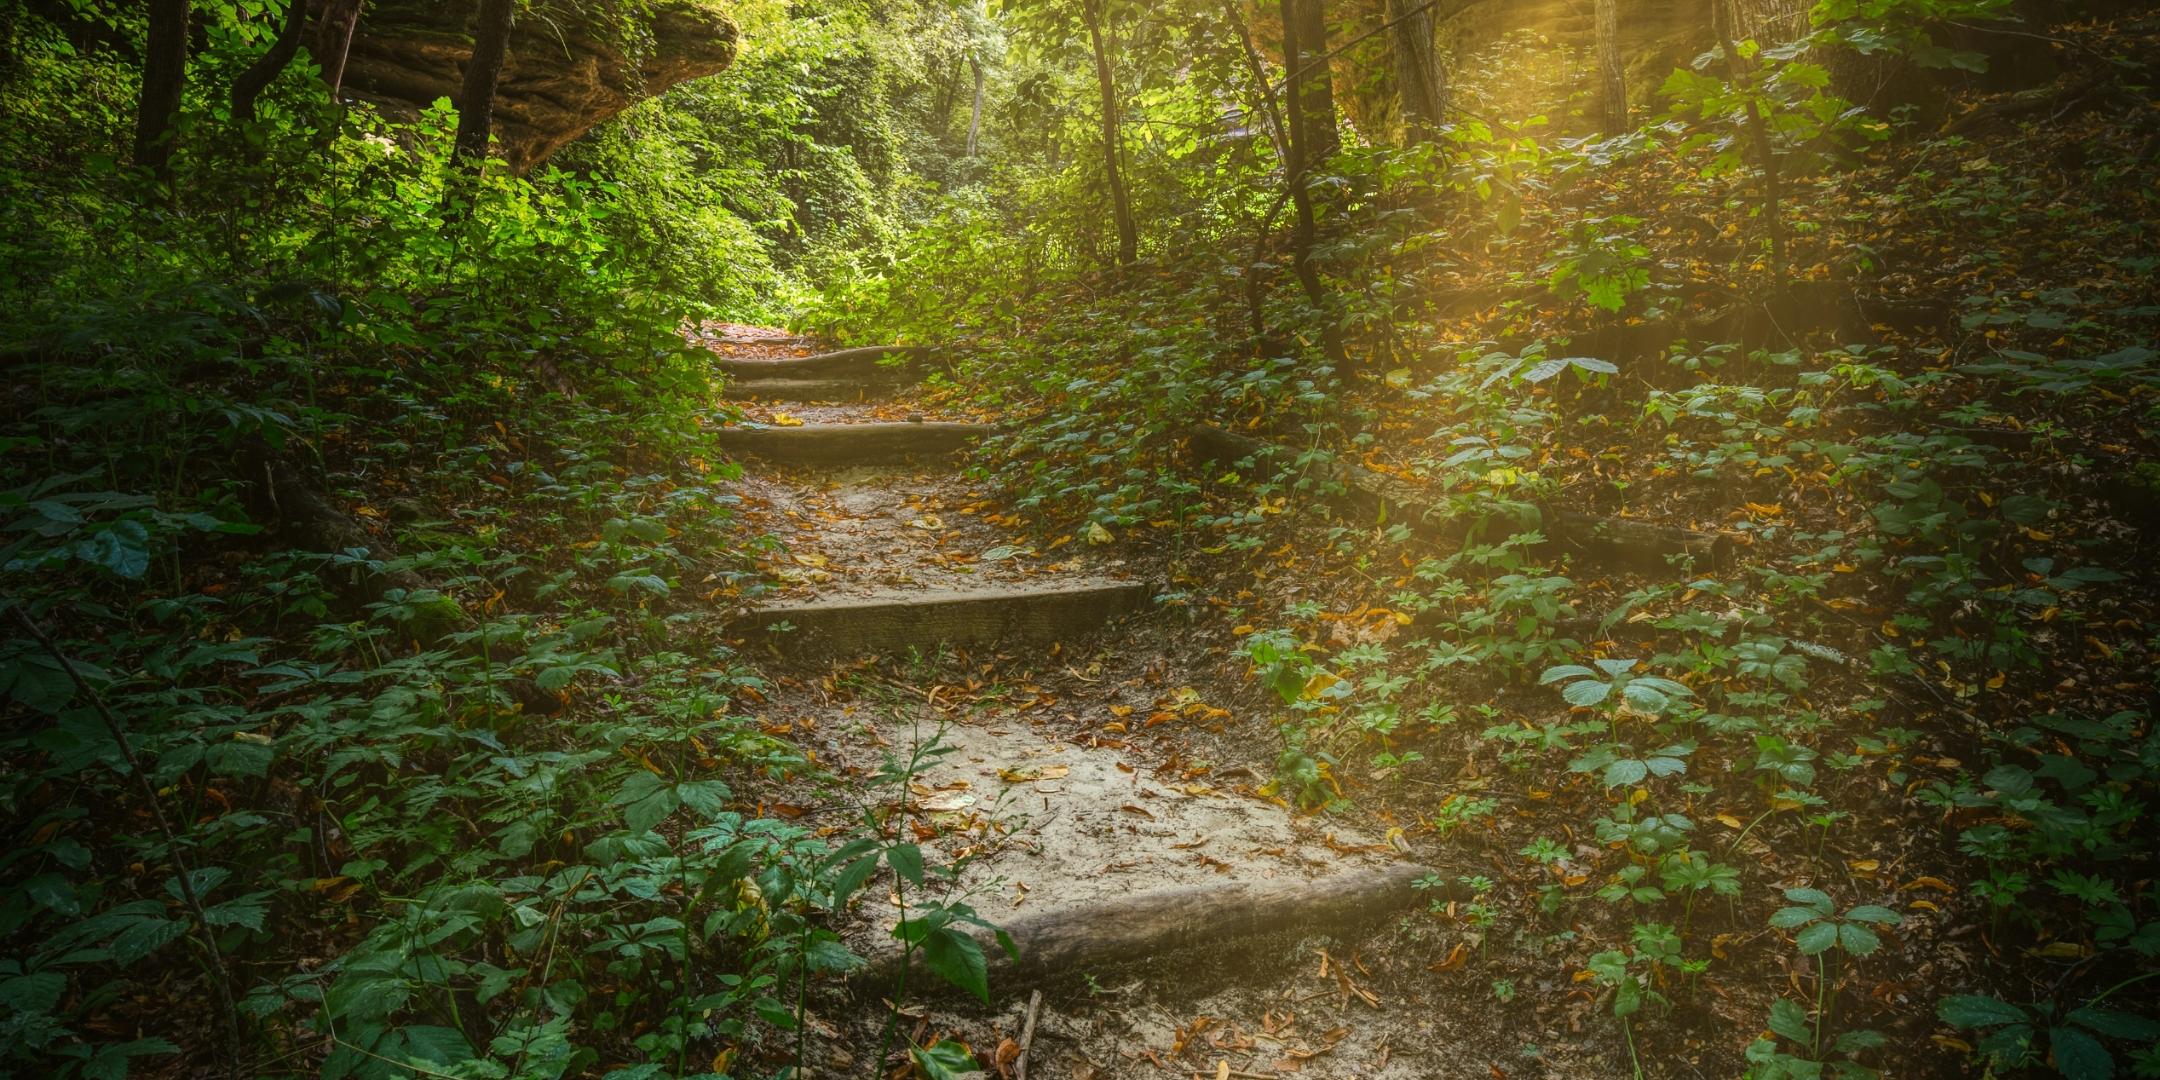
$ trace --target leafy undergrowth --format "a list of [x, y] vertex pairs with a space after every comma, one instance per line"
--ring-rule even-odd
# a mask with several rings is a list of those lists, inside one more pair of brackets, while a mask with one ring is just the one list
[[[1748, 78], [1707, 67], [1674, 75], [1660, 122], [1615, 139], [1552, 139], [1532, 124], [1457, 123], [1446, 146], [1348, 151], [1332, 163], [1322, 258], [1339, 306], [1324, 316], [1280, 283], [1246, 291], [1281, 253], [1244, 247], [1265, 202], [1229, 182], [1177, 220], [1144, 268], [1044, 283], [1013, 336], [966, 291], [1030, 249], [1026, 227], [965, 215], [920, 241], [917, 283], [943, 288], [949, 307], [884, 321], [902, 333], [941, 317], [975, 337], [967, 394], [1023, 417], [985, 461], [1050, 532], [1081, 528], [1175, 535], [1188, 575], [1175, 599], [1214, 615], [1216, 645], [1235, 637], [1254, 682], [1243, 716], [1269, 716], [1282, 737], [1273, 792], [1291, 807], [1379, 818], [1440, 865], [1474, 852], [1476, 903], [1444, 905], [1400, 931], [1431, 950], [1433, 978], [1493, 1002], [1504, 1039], [1533, 1042], [1529, 1005], [1592, 1002], [1639, 1074], [1687, 1060], [1714, 1074], [1783, 1077], [2047, 1070], [2078, 1078], [2160, 1071], [2160, 1021], [2144, 1006], [2160, 949], [2148, 815], [2160, 786], [2160, 734], [2150, 714], [2160, 634], [2148, 540], [2160, 478], [2155, 472], [2154, 135], [2142, 92], [2158, 25], [2131, 20], [2053, 28], [2062, 74], [2039, 113], [1989, 97], [1937, 129], [1844, 111], [1802, 48], [1765, 52]], [[1186, 467], [1184, 426], [1207, 419], [1287, 445], [1286, 458]], [[1421, 492], [1380, 519], [1344, 505], [1336, 461]], [[1773, 117], [1785, 201], [1765, 209], [1740, 102]], [[1697, 554], [1627, 552], [1628, 522], [1691, 531]], [[1269, 159], [1203, 148], [1195, 158], [1261, 189]], [[1345, 379], [1318, 356], [1323, 316], [1351, 329]], [[1519, 41], [1496, 52], [1482, 76], [1510, 71]]]

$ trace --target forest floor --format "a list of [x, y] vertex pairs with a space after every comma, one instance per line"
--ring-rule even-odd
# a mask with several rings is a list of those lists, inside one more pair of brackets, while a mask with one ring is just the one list
[[[2133, 801], [2154, 779], [2148, 707], [2160, 611], [2153, 586], [2151, 147], [2144, 123], [2072, 99], [2045, 131], [1993, 121], [1983, 105], [1954, 137], [1921, 141], [1809, 190], [1787, 306], [1772, 308], [1723, 286], [1741, 241], [1694, 227], [1730, 209], [1697, 197], [1644, 198], [1688, 187], [1657, 159], [1598, 175], [1562, 195], [1567, 214], [1639, 214], [1674, 281], [1622, 318], [1553, 295], [1529, 259], [1561, 239], [1519, 236], [1497, 266], [1425, 287], [1465, 298], [1330, 404], [1345, 429], [1314, 436], [1264, 412], [1213, 419], [1306, 455], [1275, 483], [1251, 457], [1197, 470], [1184, 431], [1160, 440], [1209, 509], [1170, 528], [1057, 534], [1002, 503], [980, 472], [917, 468], [818, 472], [751, 469], [750, 519], [786, 542], [767, 563], [784, 596], [1040, 582], [1099, 574], [1146, 582], [1157, 602], [1104, 628], [836, 663], [784, 661], [766, 714], [845, 777], [866, 781], [886, 754], [949, 747], [872, 815], [958, 867], [950, 889], [994, 922], [1123, 895], [1391, 864], [1429, 866], [1431, 894], [1363, 924], [1169, 952], [1153, 962], [991, 987], [990, 1003], [862, 986], [816, 1005], [826, 1062], [856, 1061], [884, 1041], [893, 1000], [915, 1045], [956, 1037], [986, 1064], [1011, 1062], [1032, 990], [1045, 991], [1030, 1053], [1042, 1077], [1734, 1076], [1767, 1053], [1912, 1077], [1971, 1075], [1983, 1031], [1953, 1023], [1942, 1003], [1993, 993], [2004, 1010], [2097, 1006], [2160, 944], [2136, 878], [2151, 858]], [[959, 391], [910, 391], [879, 403], [743, 402], [754, 424], [972, 420]], [[1688, 706], [1586, 704], [1539, 673], [1594, 661], [1614, 680], [1667, 672], [1688, 687]], [[1544, 532], [1465, 538], [1430, 520], [1536, 500]], [[772, 796], [807, 817], [861, 804], [860, 784]], [[1618, 375], [1528, 373], [1546, 351], [1608, 360]], [[870, 950], [900, 911], [870, 902], [851, 933]], [[798, 355], [811, 343], [767, 338], [716, 349]], [[1844, 926], [1831, 943], [1800, 930], [1822, 917]], [[1383, 516], [1338, 489], [1381, 490]], [[1263, 662], [1270, 634], [1296, 655]]]
[[[929, 863], [950, 868], [936, 899], [965, 901], [993, 924], [1048, 911], [1087, 916], [1094, 905], [1140, 894], [1304, 882], [1323, 889], [1334, 874], [1411, 861], [1404, 830], [1387, 812], [1302, 813], [1277, 793], [1275, 744], [1224, 611], [1173, 604], [1051, 640], [991, 639], [956, 645], [903, 638], [876, 657], [793, 659], [783, 637], [765, 653], [773, 688], [757, 709], [766, 732], [802, 745], [831, 775], [766, 792], [761, 812], [812, 821], [867, 810], [891, 833], [916, 839]], [[1009, 986], [993, 981], [989, 1004], [974, 1004], [947, 986], [903, 996], [895, 1038], [920, 1047], [957, 1038], [988, 1064], [1017, 1058], [1031, 990], [1042, 991], [1029, 1057], [1034, 1077], [1375, 1077], [1598, 1075], [1626, 1068], [1612, 1047], [1580, 1041], [1590, 995], [1569, 995], [1564, 975], [1523, 990], [1536, 1005], [1517, 1023], [1496, 1027], [1488, 1010], [1462, 1008], [1455, 987], [1430, 975], [1463, 965], [1462, 944], [1435, 931], [1456, 909], [1443, 898], [1426, 910], [1377, 910], [1363, 924], [1314, 926], [1247, 940], [1176, 947], [1138, 963], [1062, 971]], [[1016, 515], [950, 462], [816, 468], [754, 461], [742, 482], [744, 525], [782, 541], [762, 561], [776, 600], [887, 596], [1113, 576], [1167, 588], [1168, 577], [1188, 573], [1155, 548], [1122, 558], [1082, 541], [1041, 553]], [[889, 988], [870, 986], [816, 1008], [810, 1027], [828, 1044], [808, 1059], [837, 1073], [859, 1067], [894, 1015]], [[857, 423], [952, 415], [911, 389], [878, 402], [737, 399], [746, 427]], [[867, 956], [886, 952], [905, 897], [880, 885], [856, 913], [849, 944]], [[808, 342], [732, 327], [707, 344], [728, 358], [777, 360], [811, 353]], [[1477, 841], [1453, 850], [1421, 843], [1440, 878], [1478, 870]], [[876, 787], [881, 765], [920, 756], [902, 786]]]

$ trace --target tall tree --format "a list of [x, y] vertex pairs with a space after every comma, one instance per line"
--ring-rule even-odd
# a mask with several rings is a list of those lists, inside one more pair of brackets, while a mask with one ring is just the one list
[[1424, 0], [1386, 0], [1382, 11], [1389, 29], [1389, 49], [1394, 65], [1398, 103], [1406, 135], [1413, 138], [1439, 130], [1447, 103], [1446, 75], [1437, 50], [1432, 5]]
[[973, 78], [973, 94], [970, 118], [965, 146], [965, 156], [972, 158], [977, 155], [981, 120], [984, 106], [986, 76], [984, 65], [980, 57], [971, 53], [969, 57]]
[[508, 41], [515, 17], [515, 0], [480, 0], [479, 20], [475, 33], [473, 53], [467, 62], [458, 102], [459, 119], [454, 142], [454, 156], [477, 172], [484, 164], [488, 150], [496, 88], [507, 53]]
[[362, 0], [330, 0], [317, 23], [308, 46], [310, 53], [321, 69], [321, 75], [334, 100], [339, 94], [352, 39], [362, 8]]
[[1628, 102], [1619, 39], [1618, 0], [1593, 0], [1593, 7], [1600, 129], [1607, 135], [1616, 135], [1628, 129]]
[[1282, 9], [1285, 39], [1285, 65], [1290, 74], [1289, 92], [1296, 100], [1290, 111], [1303, 118], [1292, 120], [1303, 143], [1301, 150], [1308, 168], [1316, 168], [1332, 157], [1340, 145], [1332, 87], [1332, 77], [1327, 44], [1327, 23], [1323, 0], [1283, 0]]
[[1330, 311], [1331, 303], [1311, 258], [1316, 241], [1316, 220], [1309, 189], [1309, 173], [1337, 150], [1331, 92], [1327, 98], [1328, 115], [1318, 124], [1309, 113], [1314, 98], [1306, 92], [1306, 84], [1316, 79], [1327, 81], [1326, 61], [1299, 63], [1295, 59], [1313, 52], [1302, 40], [1303, 22], [1297, 9], [1318, 0], [1281, 0], [1286, 65], [1285, 94], [1290, 153], [1285, 163], [1285, 181], [1294, 211], [1292, 239], [1292, 267], [1308, 300], [1322, 320], [1324, 353], [1339, 366], [1345, 357], [1339, 328]]
[[1251, 80], [1257, 102], [1254, 107], [1264, 123], [1279, 160], [1287, 162], [1291, 156], [1285, 122], [1275, 102], [1274, 90], [1265, 74], [1259, 52], [1240, 10], [1240, 0], [1224, 0], [1223, 6], [1227, 22], [1237, 33], [1246, 71]]
[[1137, 232], [1121, 170], [1118, 107], [1112, 69], [1103, 34], [1097, 0], [1082, 0], [1082, 16], [1091, 41], [1101, 102], [1101, 128], [1105, 167], [1118, 237], [1117, 263], [1122, 267], [1131, 265], [1137, 258]]
[[255, 119], [255, 101], [297, 54], [306, 22], [307, 0], [289, 0], [280, 30], [270, 47], [236, 78], [231, 90], [231, 102], [234, 118], [244, 123]]
[[169, 176], [175, 134], [174, 127], [186, 81], [189, 44], [190, 0], [148, 0], [148, 27], [132, 157], [136, 165], [149, 168], [161, 178]]

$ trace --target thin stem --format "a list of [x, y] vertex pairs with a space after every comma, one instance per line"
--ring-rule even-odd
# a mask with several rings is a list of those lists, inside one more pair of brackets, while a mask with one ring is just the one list
[[204, 908], [194, 886], [192, 869], [157, 796], [156, 790], [138, 760], [119, 721], [73, 663], [19, 605], [9, 605], [9, 612], [20, 626], [61, 666], [78, 690], [89, 700], [122, 755], [128, 774], [136, 781], [178, 871], [177, 881], [182, 900], [198, 923], [219, 999], [228, 1045], [227, 1076], [238, 1077], [243, 1048], [237, 1010], [231, 992], [230, 976]]

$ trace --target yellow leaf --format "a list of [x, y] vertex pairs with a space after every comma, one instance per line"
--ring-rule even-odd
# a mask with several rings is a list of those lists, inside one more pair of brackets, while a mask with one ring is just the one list
[[781, 412], [773, 413], [769, 422], [774, 426], [786, 427], [803, 426], [804, 421], [787, 413]]
[[1302, 700], [1314, 700], [1329, 689], [1342, 681], [1340, 677], [1328, 671], [1320, 671], [1311, 676], [1304, 685], [1300, 695]]
[[1085, 532], [1086, 540], [1093, 545], [1105, 545], [1114, 542], [1115, 536], [1098, 522], [1090, 522]]

